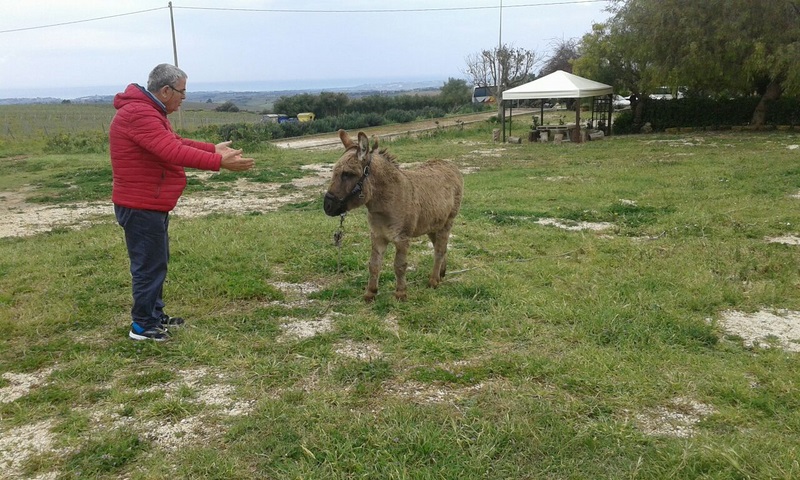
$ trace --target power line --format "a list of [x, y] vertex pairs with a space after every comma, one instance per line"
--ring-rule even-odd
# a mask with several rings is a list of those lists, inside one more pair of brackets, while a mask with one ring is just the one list
[[[497, 6], [453, 7], [404, 9], [372, 9], [350, 10], [322, 9], [317, 10], [289, 9], [262, 9], [240, 8], [181, 6], [173, 5], [174, 9], [195, 10], [202, 10], [240, 12], [291, 13], [346, 13], [350, 14], [369, 13], [418, 13], [444, 11], [460, 11], [497, 9]], [[169, 8], [170, 7], [156, 7], [156, 8], [74, 21], [4, 30], [0, 30], [0, 34], [43, 29], [97, 21], [126, 16], [136, 15]], [[599, 3], [609, 0], [563, 0], [538, 3], [511, 5], [506, 5], [502, 8], [521, 8]]]
[[159, 7], [150, 9], [132, 12], [93, 18], [60, 23], [13, 29], [5, 30], [0, 30], [0, 34], [24, 31], [42, 29], [62, 26], [97, 21], [120, 17], [140, 14], [168, 8], [169, 7]]
[[[498, 9], [498, 6], [453, 7], [398, 9], [361, 9], [355, 10], [317, 9], [272, 9], [238, 8], [180, 6], [174, 5], [175, 9], [196, 10], [230, 11], [253, 12], [282, 13], [350, 13], [354, 14], [363, 13], [397, 13], [420, 12], [453, 11], [484, 10]], [[607, 2], [608, 0], [564, 0], [558, 1], [546, 2], [531, 4], [506, 5], [502, 8], [519, 8], [584, 4]]]

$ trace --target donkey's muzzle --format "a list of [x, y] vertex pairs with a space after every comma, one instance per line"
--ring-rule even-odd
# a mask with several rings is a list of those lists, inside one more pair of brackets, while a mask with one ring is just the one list
[[323, 206], [324, 212], [329, 216], [336, 216], [346, 212], [346, 203], [337, 198], [329, 192], [327, 192], [324, 197]]

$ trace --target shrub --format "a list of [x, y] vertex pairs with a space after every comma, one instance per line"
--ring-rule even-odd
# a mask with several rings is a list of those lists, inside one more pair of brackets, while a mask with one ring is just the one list
[[445, 116], [445, 111], [438, 107], [434, 107], [430, 106], [422, 109], [418, 116], [422, 118], [439, 118]]
[[[729, 99], [697, 98], [687, 98], [672, 100], [646, 100], [642, 107], [641, 124], [649, 122], [654, 131], [663, 131], [669, 128], [691, 127], [715, 129], [740, 125], [748, 125], [760, 98], [756, 96]], [[766, 122], [769, 125], [800, 125], [800, 98], [784, 97], [769, 103]], [[625, 111], [618, 114], [614, 122], [614, 133], [638, 133], [641, 125], [635, 125], [631, 111]]]
[[222, 112], [239, 112], [240, 109], [231, 101], [226, 101], [226, 102], [219, 106], [215, 108], [215, 111]]
[[613, 134], [617, 135], [620, 134], [627, 134], [634, 133], [633, 128], [634, 117], [633, 117], [632, 111], [629, 110], [618, 113], [615, 118], [612, 126]]
[[[215, 143], [222, 141], [232, 141], [235, 147], [245, 149], [249, 151], [257, 151], [261, 150], [265, 142], [286, 136], [282, 125], [274, 124], [258, 124], [236, 123], [208, 127], [210, 135], [206, 135], [209, 140]], [[216, 128], [216, 132], [212, 131]]]
[[412, 121], [416, 118], [414, 114], [406, 110], [395, 109], [391, 109], [387, 111], [385, 116], [388, 121], [394, 123], [407, 123]]
[[67, 133], [62, 133], [49, 137], [44, 149], [46, 153], [75, 154], [82, 153], [102, 153], [107, 151], [108, 142], [108, 138], [106, 134], [102, 132], [92, 131], [87, 131], [75, 134]]

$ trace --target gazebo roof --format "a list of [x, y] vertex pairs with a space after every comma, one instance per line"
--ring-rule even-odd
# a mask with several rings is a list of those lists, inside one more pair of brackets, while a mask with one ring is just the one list
[[502, 100], [536, 99], [559, 98], [578, 98], [599, 96], [613, 93], [613, 87], [605, 84], [584, 78], [561, 70], [557, 71], [533, 81], [507, 90], [502, 93]]

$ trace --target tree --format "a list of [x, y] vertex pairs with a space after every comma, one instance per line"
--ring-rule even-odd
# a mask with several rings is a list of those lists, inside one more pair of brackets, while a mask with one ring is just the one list
[[519, 48], [510, 47], [505, 44], [499, 47], [468, 56], [466, 60], [467, 65], [465, 74], [470, 78], [474, 85], [483, 86], [495, 86], [495, 97], [498, 101], [498, 115], [502, 110], [501, 100], [503, 91], [525, 83], [532, 77], [535, 66], [539, 64], [540, 60], [535, 52]]
[[544, 76], [560, 70], [573, 74], [573, 61], [579, 57], [579, 41], [576, 39], [556, 39], [551, 42], [552, 53], [545, 63], [540, 72], [540, 76]]
[[648, 92], [642, 80], [643, 73], [648, 67], [650, 54], [645, 50], [635, 48], [638, 44], [631, 33], [621, 25], [609, 22], [592, 25], [592, 32], [583, 36], [578, 47], [578, 57], [573, 63], [574, 73], [613, 86], [615, 91], [630, 91], [631, 107], [634, 118], [633, 123], [637, 126], [641, 126], [642, 110], [643, 104], [638, 100], [646, 97]]
[[274, 114], [275, 113], [285, 114], [291, 117], [295, 117], [298, 113], [307, 112], [313, 112], [317, 101], [316, 96], [308, 93], [304, 93], [287, 97], [280, 97], [273, 105]]
[[345, 110], [350, 100], [348, 96], [343, 93], [321, 92], [318, 98], [313, 110], [319, 118], [328, 117], [334, 117], [342, 114]]
[[800, 93], [800, 12], [800, 0], [773, 0], [760, 2], [749, 0], [707, 0], [701, 3], [694, 0], [613, 0], [609, 10], [613, 15], [604, 27], [607, 37], [603, 40], [611, 43], [620, 57], [602, 59], [609, 62], [627, 59], [638, 73], [637, 90], [643, 93], [660, 85], [686, 86], [697, 91], [720, 94], [756, 94], [762, 97], [752, 116], [751, 123], [758, 126], [764, 123], [769, 103], [785, 93]]
[[441, 87], [440, 94], [441, 103], [449, 108], [456, 108], [462, 105], [470, 103], [471, 95], [470, 89], [467, 84], [466, 80], [460, 79], [449, 78], [447, 82]]

